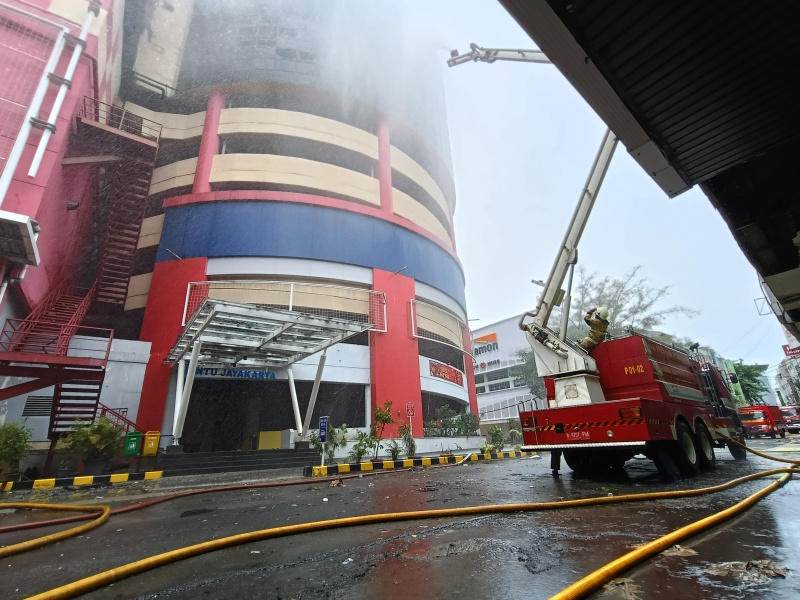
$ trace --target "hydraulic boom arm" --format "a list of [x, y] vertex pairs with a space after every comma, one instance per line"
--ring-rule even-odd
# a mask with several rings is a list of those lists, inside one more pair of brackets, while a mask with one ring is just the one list
[[474, 43], [470, 43], [470, 52], [459, 54], [457, 50], [451, 50], [451, 57], [447, 62], [448, 66], [452, 67], [470, 61], [491, 63], [497, 60], [521, 62], [531, 62], [547, 64], [551, 64], [551, 61], [539, 50], [511, 49], [483, 48]]

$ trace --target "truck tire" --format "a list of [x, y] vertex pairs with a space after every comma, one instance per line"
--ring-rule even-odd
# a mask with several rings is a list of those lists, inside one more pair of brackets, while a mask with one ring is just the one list
[[[728, 441], [727, 446], [731, 454], [735, 460], [746, 460], [748, 457], [748, 453], [746, 449], [738, 445]], [[746, 445], [746, 442], [743, 436], [738, 439], [741, 444]]]
[[708, 472], [713, 471], [716, 465], [713, 442], [710, 433], [704, 424], [698, 423], [696, 427], [696, 437], [699, 463], [701, 471]]
[[771, 439], [775, 439], [777, 438], [775, 430], [773, 429], [770, 433], [770, 437]]
[[568, 467], [573, 471], [578, 473], [582, 473], [588, 470], [588, 455], [585, 451], [575, 450], [563, 450], [563, 457]]
[[687, 424], [682, 421], [676, 421], [676, 439], [673, 445], [676, 466], [681, 474], [686, 477], [692, 477], [698, 475], [700, 471], [700, 462], [699, 457], [700, 453], [695, 442], [695, 438]]
[[781, 438], [784, 439], [785, 439], [786, 435], [786, 431], [785, 430], [781, 430], [780, 435]]

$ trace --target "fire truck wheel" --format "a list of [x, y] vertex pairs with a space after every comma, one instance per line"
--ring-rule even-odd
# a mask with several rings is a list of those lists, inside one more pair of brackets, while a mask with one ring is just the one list
[[711, 436], [706, 426], [699, 422], [696, 427], [696, 437], [700, 469], [705, 472], [713, 471], [715, 468], [715, 457], [713, 443]]
[[563, 453], [563, 457], [567, 465], [571, 470], [579, 473], [588, 470], [588, 458], [587, 453], [577, 450], [565, 450]]
[[[734, 443], [728, 442], [727, 446], [731, 454], [735, 460], [746, 460], [748, 453], [746, 449]], [[743, 444], [745, 444], [744, 436], [741, 436], [738, 441]]]
[[683, 476], [690, 477], [697, 475], [700, 471], [700, 466], [699, 453], [695, 444], [694, 436], [686, 423], [682, 421], [676, 421], [676, 440], [674, 444], [675, 456], [675, 462], [679, 471]]
[[770, 434], [770, 438], [772, 439], [776, 439], [776, 437], [777, 437], [774, 429], [773, 429]]
[[783, 429], [780, 433], [780, 437], [783, 438], [787, 437], [786, 436], [786, 431], [784, 430]]

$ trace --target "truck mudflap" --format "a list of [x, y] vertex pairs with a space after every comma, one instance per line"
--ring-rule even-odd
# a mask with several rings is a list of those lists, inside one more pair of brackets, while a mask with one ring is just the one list
[[647, 441], [629, 441], [625, 442], [607, 442], [585, 443], [550, 444], [528, 445], [521, 446], [520, 449], [525, 451], [532, 450], [550, 450], [588, 448], [598, 449], [605, 448], [617, 448], [621, 447], [636, 448], [636, 447], [644, 449], [647, 445]]

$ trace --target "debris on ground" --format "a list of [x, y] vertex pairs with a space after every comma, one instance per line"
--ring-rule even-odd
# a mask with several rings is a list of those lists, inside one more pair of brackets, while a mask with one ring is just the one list
[[331, 487], [342, 487], [345, 485], [341, 477], [337, 480], [331, 481], [330, 486]]
[[788, 575], [789, 569], [778, 565], [770, 560], [755, 560], [744, 562], [727, 562], [711, 565], [704, 570], [706, 574], [722, 577], [729, 576], [733, 576], [747, 583], [758, 584], [763, 584], [774, 578], [784, 578]]
[[346, 560], [341, 563], [344, 565], [346, 565], [351, 563], [355, 561], [354, 560], [353, 558], [347, 558]]
[[606, 597], [623, 600], [641, 600], [642, 596], [642, 591], [641, 587], [637, 585], [631, 579], [621, 578], [612, 580], [603, 587], [601, 597]]
[[676, 545], [662, 552], [662, 556], [680, 556], [684, 557], [689, 556], [694, 556], [698, 554], [698, 552], [690, 548], [679, 546], [681, 545]]

